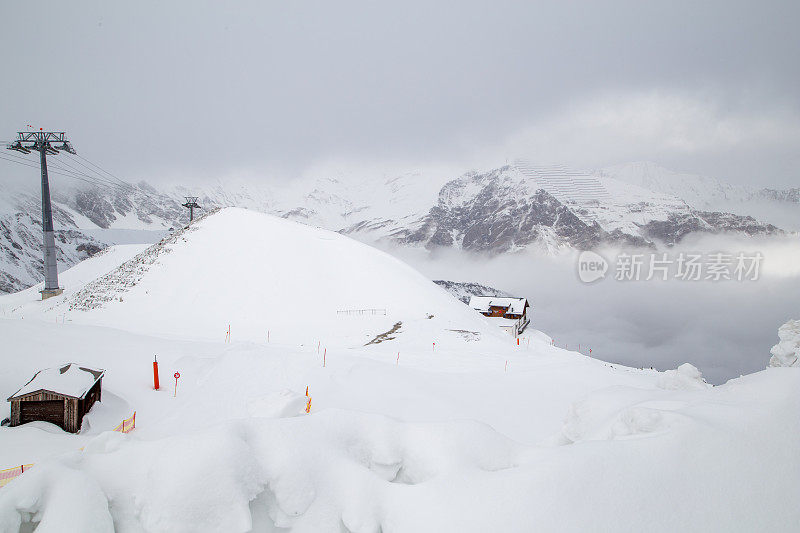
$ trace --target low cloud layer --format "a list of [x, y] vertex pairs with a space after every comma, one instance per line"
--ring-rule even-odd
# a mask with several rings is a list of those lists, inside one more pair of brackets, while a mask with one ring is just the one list
[[[682, 251], [708, 253], [719, 251], [749, 253], [759, 251], [765, 256], [758, 281], [746, 281], [615, 281], [613, 268], [605, 280], [590, 284], [581, 283], [577, 275], [575, 253], [550, 259], [522, 254], [488, 260], [447, 252], [433, 256], [408, 254], [404, 257], [431, 277], [463, 281], [475, 281], [530, 298], [533, 305], [533, 326], [551, 335], [559, 346], [590, 348], [597, 358], [636, 367], [653, 367], [663, 371], [688, 361], [698, 367], [710, 382], [717, 383], [765, 368], [769, 359], [769, 350], [777, 341], [777, 328], [790, 318], [800, 317], [797, 295], [800, 291], [800, 245], [796, 238], [772, 238], [755, 241], [723, 237], [707, 237], [688, 242], [669, 252], [671, 257]], [[618, 251], [605, 249], [602, 254], [611, 260]]]

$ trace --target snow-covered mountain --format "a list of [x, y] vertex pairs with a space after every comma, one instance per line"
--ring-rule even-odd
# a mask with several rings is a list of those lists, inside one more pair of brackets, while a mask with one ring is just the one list
[[800, 230], [800, 188], [779, 189], [750, 187], [731, 184], [716, 178], [672, 171], [651, 162], [634, 162], [605, 168], [596, 172], [598, 175], [610, 178], [654, 192], [680, 199], [696, 209], [706, 211], [729, 212], [741, 215], [750, 215], [788, 230], [796, 231]]
[[[749, 197], [742, 190], [705, 179], [671, 173], [650, 165], [636, 164], [604, 170], [586, 178], [603, 197], [571, 197], [570, 188], [553, 187], [556, 174], [569, 181], [571, 174], [555, 169], [531, 172], [525, 167], [509, 165], [483, 172], [471, 171], [460, 176], [428, 171], [358, 176], [342, 174], [291, 180], [286, 183], [229, 180], [192, 187], [141, 183], [112, 185], [72, 184], [60, 176], [53, 177], [52, 190], [60, 263], [62, 269], [113, 243], [153, 242], [187, 222], [187, 210], [181, 206], [186, 195], [198, 196], [203, 209], [231, 206], [245, 207], [347, 234], [365, 242], [391, 246], [409, 246], [427, 249], [454, 248], [480, 253], [497, 254], [527, 249], [548, 254], [570, 249], [588, 249], [607, 244], [653, 247], [674, 244], [691, 232], [738, 232], [751, 235], [779, 233], [779, 226], [762, 222], [746, 213], [746, 206], [766, 203], [787, 209], [789, 219], [800, 207], [797, 190], [752, 193]], [[3, 187], [0, 208], [0, 292], [10, 292], [30, 286], [41, 279], [42, 263], [40, 256], [37, 188], [32, 181], [28, 187]], [[736, 212], [727, 213], [707, 207], [719, 198], [740, 198]], [[138, 230], [134, 240], [122, 233]]]

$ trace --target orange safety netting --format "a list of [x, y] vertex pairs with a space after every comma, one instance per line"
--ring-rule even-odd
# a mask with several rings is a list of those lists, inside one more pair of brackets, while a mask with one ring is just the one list
[[133, 415], [129, 418], [122, 421], [114, 430], [118, 432], [127, 433], [131, 431], [135, 428], [135, 422], [136, 412], [134, 411]]
[[[7, 469], [0, 470], [0, 487], [3, 487], [24, 472], [34, 466], [33, 464], [26, 464]], [[135, 422], [136, 412], [134, 411], [133, 415], [129, 418], [122, 421], [114, 430], [118, 432], [127, 433], [131, 431], [135, 428]]]
[[34, 464], [25, 464], [27, 465], [22, 465], [12, 468], [0, 470], [0, 487], [4, 486], [20, 475], [25, 471], [31, 468]]

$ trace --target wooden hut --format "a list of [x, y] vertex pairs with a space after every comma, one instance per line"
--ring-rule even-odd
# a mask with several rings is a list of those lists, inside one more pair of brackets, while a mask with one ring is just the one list
[[470, 307], [481, 313], [513, 336], [517, 336], [523, 332], [530, 322], [528, 310], [531, 307], [526, 298], [487, 296], [472, 296], [469, 303]]
[[57, 367], [40, 370], [27, 383], [8, 399], [11, 403], [10, 427], [34, 421], [43, 421], [55, 424], [66, 431], [75, 433], [80, 430], [83, 417], [91, 408], [94, 402], [101, 400], [101, 383], [105, 370], [88, 368], [72, 363], [67, 363]]

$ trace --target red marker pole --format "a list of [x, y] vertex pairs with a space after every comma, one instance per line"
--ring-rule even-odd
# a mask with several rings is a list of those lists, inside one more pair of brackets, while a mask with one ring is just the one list
[[179, 377], [180, 379], [180, 374], [179, 372], [175, 372], [174, 374], [175, 382], [174, 397], [176, 397], [177, 391], [177, 386]]
[[326, 367], [326, 358], [327, 348], [324, 348], [323, 359], [323, 367]]
[[158, 367], [157, 358], [158, 357], [154, 356], [153, 368], [154, 390], [159, 390], [159, 378]]

